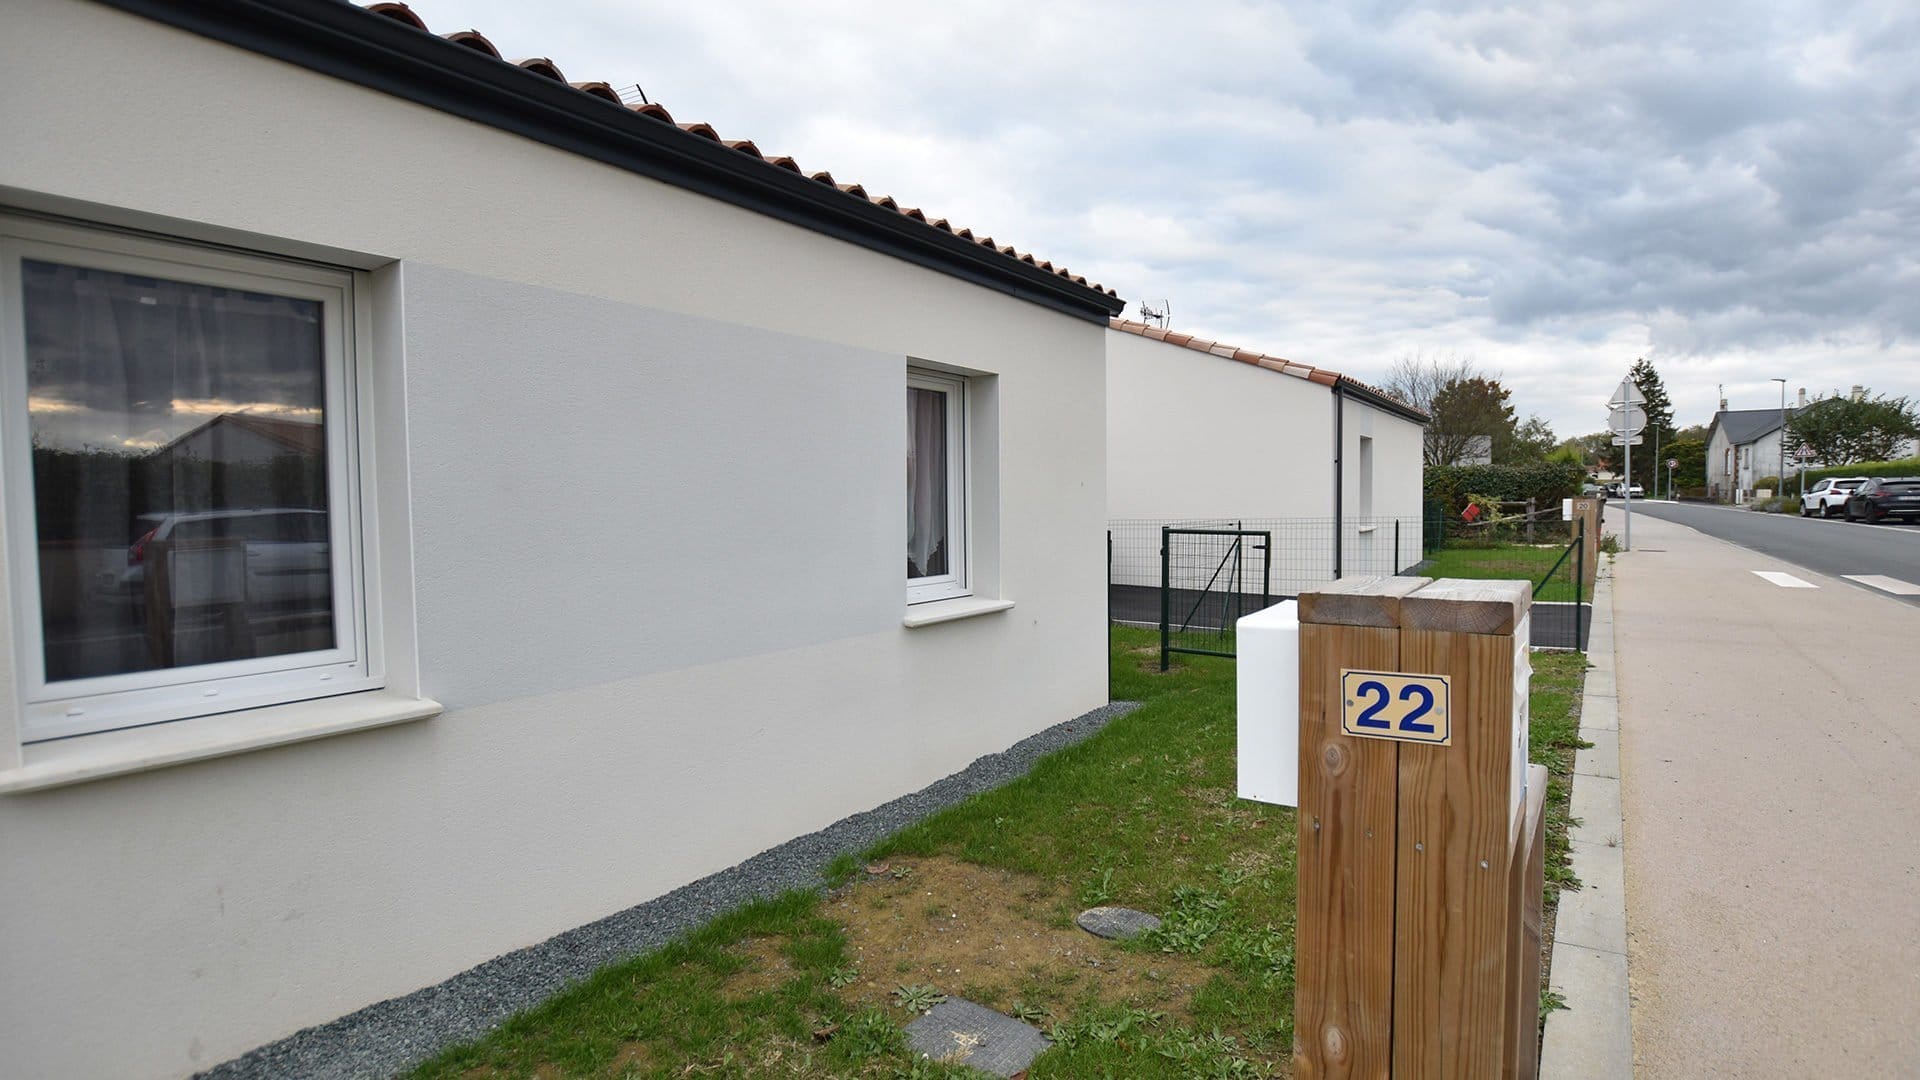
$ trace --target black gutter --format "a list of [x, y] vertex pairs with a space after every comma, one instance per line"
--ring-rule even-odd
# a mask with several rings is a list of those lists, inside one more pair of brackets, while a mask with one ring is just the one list
[[1342, 375], [1335, 392], [1342, 390], [1365, 403], [1423, 425], [1430, 423], [1430, 415], [1363, 383]]
[[1120, 299], [716, 142], [395, 20], [337, 0], [99, 0], [115, 8], [530, 139], [766, 215], [1058, 311], [1103, 324], [1125, 308]]
[[1335, 382], [1332, 388], [1332, 402], [1334, 414], [1333, 487], [1333, 579], [1342, 578], [1343, 560], [1343, 462], [1344, 440], [1344, 407], [1348, 381], [1343, 377]]

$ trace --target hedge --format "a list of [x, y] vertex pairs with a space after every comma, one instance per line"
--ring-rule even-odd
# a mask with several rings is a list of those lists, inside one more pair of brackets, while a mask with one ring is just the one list
[[1892, 461], [1856, 463], [1849, 465], [1807, 470], [1805, 474], [1806, 483], [1811, 484], [1822, 478], [1837, 476], [1884, 477], [1903, 476], [1920, 476], [1920, 457]]
[[1540, 510], [1557, 506], [1561, 499], [1577, 496], [1586, 477], [1585, 469], [1578, 464], [1565, 462], [1541, 462], [1519, 465], [1427, 466], [1424, 472], [1424, 494], [1429, 501], [1440, 501], [1449, 517], [1457, 515], [1464, 507], [1468, 495], [1478, 495], [1496, 500], [1522, 502], [1532, 497]]

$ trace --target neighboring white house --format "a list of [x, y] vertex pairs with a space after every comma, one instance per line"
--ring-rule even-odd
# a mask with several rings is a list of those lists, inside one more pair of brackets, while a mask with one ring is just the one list
[[[1758, 410], [1722, 410], [1715, 415], [1709, 427], [1705, 459], [1708, 487], [1711, 498], [1744, 503], [1750, 498], [1759, 478], [1778, 476], [1781, 468], [1782, 439], [1785, 433], [1782, 410], [1778, 407]], [[1790, 408], [1783, 415], [1790, 420], [1794, 410]], [[1789, 459], [1786, 464], [1790, 472], [1795, 465]]]
[[[1344, 573], [1391, 573], [1421, 558], [1423, 413], [1338, 372], [1116, 318], [1107, 336], [1107, 505], [1110, 520], [1169, 523], [1291, 519], [1275, 539], [1273, 592], [1286, 596]], [[1112, 558], [1120, 584], [1157, 585], [1157, 536], [1150, 530], [1116, 530]], [[1119, 580], [1129, 566], [1138, 580]]]
[[[179, 1076], [610, 914], [925, 784], [1108, 700], [1102, 569], [1108, 292], [1044, 262], [648, 107], [629, 110], [605, 84], [570, 85], [545, 61], [503, 62], [478, 35], [432, 36], [396, 4], [370, 10], [312, 0], [247, 6], [45, 0], [10, 7], [0, 45], [0, 466], [6, 511], [0, 579], [0, 1072], [10, 1078]], [[245, 532], [296, 476], [325, 486], [296, 506], [325, 508], [297, 626], [249, 586], [249, 562], [294, 539]], [[1324, 515], [1328, 443], [1298, 449]], [[243, 434], [276, 443], [266, 457], [217, 445]], [[1400, 498], [1398, 473], [1381, 468], [1380, 507]], [[1273, 499], [1223, 509], [1295, 509], [1276, 487]]]

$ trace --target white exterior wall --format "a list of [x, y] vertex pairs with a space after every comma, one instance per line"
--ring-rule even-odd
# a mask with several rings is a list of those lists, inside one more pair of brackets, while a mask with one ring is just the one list
[[1105, 334], [1108, 363], [1107, 485], [1109, 518], [1177, 520], [1229, 517], [1331, 517], [1333, 413], [1329, 388], [1288, 375], [1112, 329]]
[[[0, 799], [1, 1038], [8, 1077], [180, 1075], [619, 910], [921, 785], [1105, 701], [1103, 328], [522, 139], [97, 6], [51, 1], [10, 12], [0, 56], [12, 107], [0, 111], [0, 204], [59, 196], [181, 223], [174, 231], [364, 253], [374, 281], [384, 371], [403, 364], [409, 470], [383, 482], [382, 498], [410, 507], [420, 690], [448, 707], [435, 719]], [[902, 627], [904, 378], [909, 357], [994, 374], [978, 386], [1001, 463], [978, 491], [978, 573], [1014, 610], [912, 630]], [[19, 756], [10, 659], [0, 676], [0, 768]], [[11, 657], [10, 623], [0, 619], [0, 657]]]
[[[1334, 500], [1334, 398], [1331, 388], [1297, 377], [1115, 329], [1107, 334], [1108, 389], [1107, 474], [1109, 520], [1165, 523], [1289, 519], [1275, 534], [1273, 592], [1286, 595], [1332, 579]], [[1412, 518], [1401, 534], [1401, 568], [1419, 560], [1423, 427], [1350, 397], [1346, 398], [1342, 565], [1348, 573], [1387, 573], [1393, 560], [1392, 525], [1362, 532], [1358, 462], [1361, 437], [1374, 438], [1374, 516]], [[1143, 529], [1115, 529], [1113, 557], [1115, 583], [1158, 586], [1158, 534]]]
[[[1341, 549], [1343, 572], [1347, 574], [1395, 574], [1422, 559], [1423, 477], [1423, 426], [1349, 396], [1345, 400], [1343, 495], [1344, 534]], [[1371, 513], [1363, 506], [1360, 443], [1363, 436], [1373, 439], [1373, 485]], [[1393, 520], [1400, 520], [1397, 552]]]

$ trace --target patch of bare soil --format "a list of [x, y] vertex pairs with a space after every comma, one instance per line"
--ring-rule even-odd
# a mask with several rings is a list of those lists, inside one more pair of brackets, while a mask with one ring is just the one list
[[756, 937], [736, 944], [728, 951], [745, 961], [745, 967], [727, 976], [722, 985], [728, 997], [736, 999], [748, 998], [780, 987], [795, 978], [795, 968], [784, 950], [786, 939], [782, 937]]
[[1176, 1022], [1187, 1019], [1190, 996], [1211, 977], [1211, 970], [1187, 957], [1131, 951], [1060, 921], [1067, 895], [1051, 882], [943, 857], [894, 861], [828, 900], [828, 914], [843, 925], [860, 978], [844, 990], [850, 1000], [888, 1004], [896, 987], [921, 984], [1012, 1014], [1015, 1001], [1049, 1010], [1053, 1019], [1062, 1020], [1087, 1000], [1164, 1010]]

